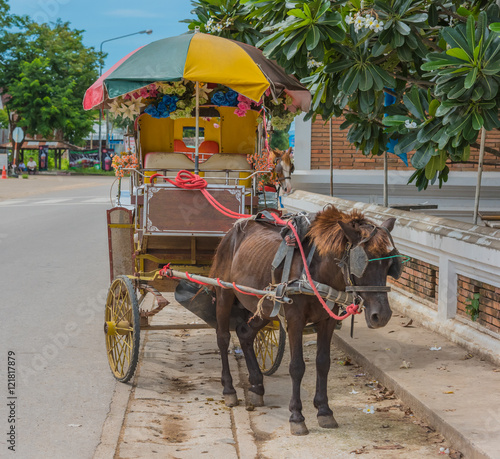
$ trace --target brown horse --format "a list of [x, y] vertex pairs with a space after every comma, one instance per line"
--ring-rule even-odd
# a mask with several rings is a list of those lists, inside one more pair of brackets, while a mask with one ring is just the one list
[[274, 165], [274, 171], [273, 176], [275, 176], [275, 179], [283, 190], [284, 194], [289, 194], [292, 190], [291, 175], [294, 171], [294, 165], [292, 161], [292, 148], [290, 148], [286, 151], [275, 149], [271, 150], [269, 154], [272, 162]]
[[[387, 276], [399, 277], [401, 264], [389, 232], [393, 229], [395, 218], [388, 219], [379, 227], [355, 210], [348, 214], [341, 212], [332, 206], [318, 213], [312, 222], [303, 243], [306, 255], [314, 244], [316, 249], [308, 267], [314, 282], [325, 284], [339, 291], [345, 291], [347, 283], [356, 297], [364, 302], [366, 322], [371, 329], [385, 326], [392, 314], [388, 301], [386, 283]], [[317, 331], [317, 354], [316, 361], [317, 381], [314, 401], [320, 427], [333, 428], [338, 426], [328, 403], [327, 388], [327, 378], [330, 366], [330, 343], [337, 320], [332, 319], [314, 296], [300, 294], [293, 296], [293, 304], [282, 304], [287, 327], [291, 357], [289, 369], [292, 380], [292, 388], [290, 425], [292, 434], [303, 435], [308, 433], [304, 420], [300, 395], [300, 384], [305, 371], [302, 344], [302, 336], [305, 325], [313, 323]], [[271, 284], [271, 265], [275, 254], [282, 240], [280, 233], [281, 227], [248, 219], [238, 221], [222, 240], [216, 253], [210, 276], [243, 285], [261, 289]], [[222, 360], [222, 382], [226, 405], [234, 407], [238, 402], [229, 368], [228, 349], [230, 339], [229, 324], [231, 309], [234, 303], [253, 313], [253, 317], [246, 323], [242, 323], [236, 328], [249, 372], [249, 402], [255, 406], [262, 406], [264, 393], [263, 378], [254, 352], [253, 343], [258, 331], [268, 323], [273, 303], [267, 299], [261, 304], [260, 313], [256, 314], [259, 298], [216, 287], [217, 340]], [[289, 279], [300, 279], [303, 268], [302, 259], [297, 249], [293, 256]], [[351, 258], [359, 258], [366, 260], [363, 269], [349, 269]], [[281, 268], [277, 267], [275, 274], [281, 277]], [[333, 310], [338, 313], [338, 304]], [[356, 249], [356, 257], [351, 257]]]

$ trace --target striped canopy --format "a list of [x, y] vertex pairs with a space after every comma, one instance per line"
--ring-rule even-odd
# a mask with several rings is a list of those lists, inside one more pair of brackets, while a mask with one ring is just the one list
[[277, 98], [283, 91], [292, 97], [294, 106], [305, 111], [309, 110], [311, 96], [308, 90], [293, 77], [285, 73], [283, 69], [274, 62], [265, 58], [261, 51], [254, 47], [243, 43], [203, 33], [195, 33], [162, 39], [137, 49], [123, 58], [97, 80], [86, 92], [83, 103], [84, 109], [105, 108], [108, 101], [156, 82], [170, 82], [184, 79], [200, 82], [222, 84], [258, 103], [268, 87]]

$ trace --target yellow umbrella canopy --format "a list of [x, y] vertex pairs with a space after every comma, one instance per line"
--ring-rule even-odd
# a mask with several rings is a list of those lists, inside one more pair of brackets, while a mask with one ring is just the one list
[[192, 81], [221, 84], [230, 88], [256, 102], [260, 100], [265, 91], [269, 89], [275, 98], [284, 92], [291, 96], [294, 106], [303, 110], [309, 110], [311, 98], [309, 91], [293, 77], [285, 73], [283, 69], [274, 62], [265, 58], [261, 51], [254, 47], [246, 44], [203, 33], [195, 33], [162, 39], [151, 43], [132, 52], [116, 64], [94, 83], [87, 91], [84, 98], [84, 109], [102, 108], [107, 101], [139, 89], [156, 82], [170, 82], [185, 79]]

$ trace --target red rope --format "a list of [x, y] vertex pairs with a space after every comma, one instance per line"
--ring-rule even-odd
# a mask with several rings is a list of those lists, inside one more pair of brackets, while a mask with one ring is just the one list
[[211, 284], [206, 283], [192, 278], [188, 272], [186, 270], [185, 274], [188, 280], [194, 283], [205, 286], [211, 286]]
[[307, 265], [307, 261], [302, 244], [301, 243], [297, 231], [291, 222], [286, 222], [277, 216], [275, 216], [276, 223], [285, 225], [290, 227], [293, 232], [298, 244], [300, 251], [304, 264], [304, 269], [309, 283], [318, 299], [323, 307], [330, 316], [331, 317], [336, 320], [343, 320], [351, 315], [356, 314], [360, 314], [359, 306], [354, 303], [346, 307], [346, 314], [342, 316], [338, 316], [330, 310], [316, 288], [315, 284], [310, 273], [309, 269]]
[[262, 295], [259, 295], [254, 293], [246, 292], [240, 289], [236, 286], [235, 282], [232, 283], [234, 289], [239, 292], [243, 294], [255, 296], [259, 298], [262, 298]]
[[250, 217], [250, 214], [242, 214], [231, 210], [225, 207], [221, 204], [206, 190], [207, 184], [206, 180], [191, 172], [186, 170], [180, 170], [174, 180], [173, 180], [160, 174], [154, 174], [150, 177], [150, 181], [153, 185], [155, 179], [159, 177], [163, 178], [174, 186], [185, 189], [198, 189], [205, 197], [214, 208], [226, 216], [237, 219]]
[[225, 287], [225, 286], [221, 284], [220, 278], [216, 278], [216, 281], [219, 286], [224, 289], [230, 289], [230, 287]]
[[[221, 204], [206, 190], [207, 184], [206, 180], [191, 172], [186, 170], [180, 170], [174, 180], [172, 180], [160, 174], [154, 174], [149, 178], [152, 185], [157, 177], [162, 177], [171, 184], [177, 187], [187, 189], [199, 189], [212, 206], [228, 217], [237, 219], [250, 217], [250, 214], [242, 214], [233, 211], [225, 207]], [[307, 265], [307, 259], [305, 255], [304, 250], [297, 232], [292, 223], [284, 221], [277, 215], [273, 213], [274, 220], [277, 224], [290, 227], [296, 238], [300, 251], [303, 260], [305, 272], [310, 285], [321, 304], [328, 314], [335, 320], [343, 320], [352, 315], [361, 313], [359, 306], [355, 304], [347, 306], [345, 315], [338, 316], [330, 310], [318, 291], [312, 278]], [[236, 291], [244, 294], [248, 294], [237, 288], [233, 281], [233, 286]], [[203, 285], [208, 285], [191, 279], [194, 282]], [[255, 296], [261, 297], [255, 294], [249, 294]], [[220, 284], [219, 279], [216, 281]]]

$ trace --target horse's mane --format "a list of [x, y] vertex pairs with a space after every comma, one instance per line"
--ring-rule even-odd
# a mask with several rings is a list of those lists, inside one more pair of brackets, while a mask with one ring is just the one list
[[[340, 221], [351, 225], [354, 229], [358, 230], [363, 238], [369, 236], [376, 224], [365, 217], [363, 213], [355, 209], [348, 213], [344, 213], [332, 205], [318, 213], [308, 232], [308, 236], [316, 245], [319, 255], [323, 256], [332, 255], [337, 258], [342, 258], [346, 245], [348, 241], [342, 229], [338, 223]], [[380, 256], [387, 253], [387, 249], [391, 244], [388, 236], [385, 231], [377, 231], [374, 235], [367, 243], [370, 250], [375, 256]]]

